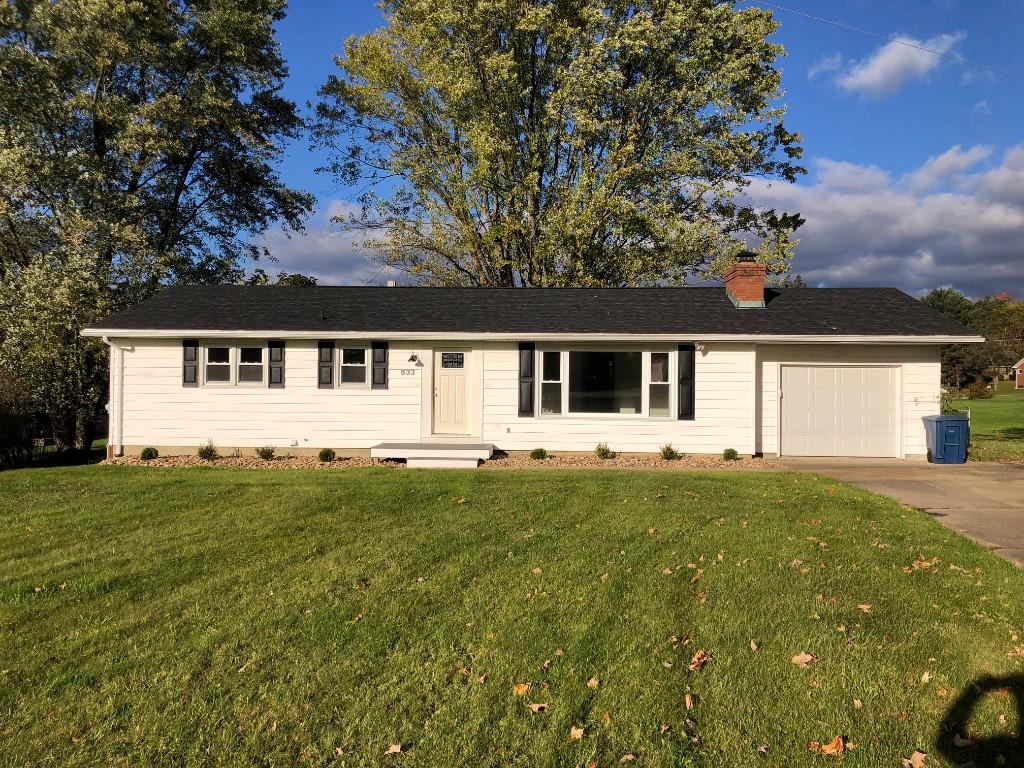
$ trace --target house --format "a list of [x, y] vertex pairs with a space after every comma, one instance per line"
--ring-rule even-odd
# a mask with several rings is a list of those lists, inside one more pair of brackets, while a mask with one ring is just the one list
[[342, 454], [408, 458], [412, 463], [457, 464], [488, 457], [492, 450], [590, 452], [599, 441], [620, 452], [654, 452], [667, 442], [684, 453], [709, 454], [731, 447], [743, 454], [925, 458], [924, 417], [939, 411], [941, 345], [983, 340], [970, 331], [896, 289], [766, 289], [764, 266], [744, 259], [731, 269], [722, 288], [519, 289], [471, 288], [213, 286], [171, 288], [84, 331], [105, 340], [111, 351], [110, 453], [133, 453], [150, 444], [164, 454], [191, 454], [209, 439], [222, 449], [250, 450], [265, 445], [300, 454], [331, 446]]
[[1014, 375], [1015, 387], [1017, 389], [1024, 389], [1024, 357], [1012, 366], [1012, 370]]

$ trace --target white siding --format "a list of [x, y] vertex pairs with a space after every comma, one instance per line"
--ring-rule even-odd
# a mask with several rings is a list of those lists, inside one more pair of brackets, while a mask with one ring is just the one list
[[[317, 389], [316, 341], [287, 341], [285, 360], [285, 389], [271, 389], [264, 386], [204, 386], [187, 388], [182, 386], [182, 348], [180, 340], [148, 340], [140, 342], [114, 340], [124, 348], [123, 415], [123, 444], [130, 446], [154, 445], [186, 448], [190, 452], [210, 439], [221, 449], [252, 448], [267, 445], [286, 448], [295, 440], [298, 448], [344, 447], [365, 449], [383, 440], [418, 440], [420, 436], [421, 384], [422, 372], [403, 376], [400, 369], [411, 370], [408, 347], [392, 345], [389, 352], [389, 386], [386, 391], [363, 388]], [[255, 339], [253, 345], [265, 345], [265, 340]]]
[[[601, 441], [620, 452], [654, 452], [667, 443], [686, 453], [717, 453], [731, 447], [742, 453], [777, 453], [779, 364], [889, 364], [899, 366], [902, 454], [916, 456], [926, 454], [922, 416], [938, 412], [940, 367], [938, 346], [858, 345], [758, 345], [720, 342], [706, 343], [696, 355], [695, 385], [696, 417], [692, 422], [620, 415], [518, 418], [518, 346], [514, 342], [421, 344], [391, 342], [388, 390], [337, 388], [323, 391], [316, 386], [316, 341], [288, 340], [286, 350], [286, 387], [206, 386], [183, 388], [181, 340], [113, 340], [123, 351], [123, 376], [119, 377], [115, 351], [112, 361], [112, 427], [117, 427], [117, 396], [123, 392], [122, 445], [178, 447], [188, 454], [210, 439], [223, 450], [271, 445], [281, 448], [317, 449], [322, 447], [365, 449], [384, 441], [413, 442], [430, 439], [431, 347], [472, 347], [471, 437], [510, 450], [591, 451]], [[411, 353], [417, 353], [425, 365], [417, 366], [408, 362]], [[632, 349], [666, 349], [657, 344], [637, 344]]]
[[[600, 442], [607, 442], [611, 450], [623, 452], [655, 452], [668, 442], [679, 451], [691, 453], [719, 453], [729, 446], [749, 455], [754, 449], [755, 358], [753, 345], [739, 344], [707, 344], [696, 355], [695, 386], [695, 419], [691, 421], [615, 416], [589, 416], [518, 418], [518, 346], [510, 344], [489, 344], [484, 348], [483, 440], [506, 450], [528, 450], [541, 446], [549, 450], [590, 451]], [[648, 344], [647, 349], [661, 348]]]
[[767, 345], [758, 347], [758, 365], [761, 379], [760, 416], [760, 427], [758, 435], [758, 451], [768, 453], [778, 452], [779, 372], [781, 364], [864, 365], [894, 365], [900, 368], [901, 393], [900, 398], [901, 406], [902, 454], [906, 456], [921, 456], [926, 454], [925, 434], [922, 416], [939, 413], [940, 381], [940, 349], [934, 346], [900, 345], [871, 346], [833, 345]]

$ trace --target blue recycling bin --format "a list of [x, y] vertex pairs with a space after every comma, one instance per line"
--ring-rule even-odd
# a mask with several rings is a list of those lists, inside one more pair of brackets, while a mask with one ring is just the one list
[[966, 462], [967, 449], [969, 441], [969, 416], [959, 414], [944, 414], [924, 417], [929, 462], [939, 464], [962, 464]]

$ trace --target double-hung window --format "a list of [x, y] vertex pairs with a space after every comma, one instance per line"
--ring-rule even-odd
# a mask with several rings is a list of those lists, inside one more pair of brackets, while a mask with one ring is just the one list
[[671, 392], [669, 368], [671, 355], [667, 352], [650, 352], [649, 399], [648, 412], [651, 417], [671, 417]]
[[342, 386], [366, 386], [367, 380], [367, 350], [363, 348], [343, 348], [341, 356], [340, 372], [339, 381]]
[[205, 382], [210, 383], [231, 383], [231, 348], [226, 346], [207, 346], [205, 350]]
[[264, 351], [262, 347], [240, 347], [239, 352], [238, 373], [237, 380], [239, 384], [262, 384], [264, 380]]
[[540, 411], [541, 415], [557, 415], [562, 413], [562, 353], [558, 351], [543, 351], [542, 356], [542, 374]]

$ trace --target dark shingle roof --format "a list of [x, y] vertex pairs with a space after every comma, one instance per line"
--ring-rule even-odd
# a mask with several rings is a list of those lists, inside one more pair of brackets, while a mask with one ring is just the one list
[[721, 288], [517, 289], [487, 288], [430, 288], [242, 286], [191, 286], [170, 288], [137, 305], [96, 323], [94, 328], [106, 330], [202, 331], [363, 332], [369, 334], [430, 332], [479, 333], [707, 334], [921, 336], [974, 336], [973, 332], [898, 290], [889, 288], [791, 288], [768, 291], [765, 309], [736, 309]]

